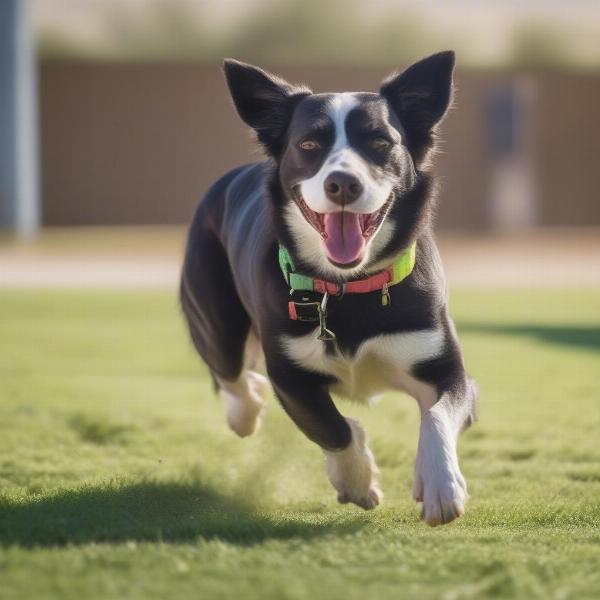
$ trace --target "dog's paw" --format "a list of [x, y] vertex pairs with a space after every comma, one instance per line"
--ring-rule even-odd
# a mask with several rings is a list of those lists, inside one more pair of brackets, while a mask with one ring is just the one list
[[263, 375], [254, 371], [248, 371], [246, 377], [247, 375], [248, 386], [250, 390], [251, 394], [258, 395], [264, 401], [262, 402], [266, 401], [270, 388], [270, 384], [267, 378]]
[[382, 501], [383, 495], [375, 479], [378, 470], [370, 450], [366, 444], [365, 433], [355, 419], [347, 419], [352, 431], [352, 443], [342, 451], [325, 451], [326, 461], [326, 471], [331, 483], [338, 493], [338, 502], [343, 503], [353, 503], [367, 510], [373, 509]]
[[366, 495], [358, 497], [352, 497], [346, 492], [338, 492], [338, 502], [342, 504], [350, 503], [350, 502], [355, 504], [366, 510], [371, 510], [378, 506], [383, 498], [383, 494], [377, 484], [373, 484]]
[[415, 471], [415, 478], [413, 490], [413, 495], [415, 500], [422, 503], [421, 512], [421, 518], [429, 525], [433, 527], [448, 523], [461, 516], [464, 512], [465, 503], [468, 498], [466, 483], [458, 467], [438, 470], [431, 465], [420, 464], [418, 459]]
[[425, 491], [422, 505], [421, 518], [429, 525], [433, 527], [449, 523], [464, 514], [465, 504], [467, 497], [466, 490], [456, 481], [451, 484], [447, 484], [442, 487], [434, 488], [431, 492]]
[[235, 391], [221, 388], [220, 395], [225, 405], [227, 422], [232, 431], [241, 437], [246, 437], [255, 433], [260, 427], [262, 414], [265, 407], [265, 398], [268, 392], [269, 385], [266, 377], [251, 371], [246, 374], [247, 381], [245, 386], [240, 386]]

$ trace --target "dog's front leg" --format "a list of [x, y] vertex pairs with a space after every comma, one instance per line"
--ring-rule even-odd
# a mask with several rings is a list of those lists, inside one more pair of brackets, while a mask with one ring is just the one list
[[465, 503], [468, 497], [466, 483], [459, 466], [457, 454], [457, 444], [459, 433], [468, 426], [473, 418], [476, 395], [476, 388], [473, 382], [465, 376], [449, 389], [436, 394], [438, 400], [433, 403], [426, 397], [417, 397], [421, 410], [421, 422], [417, 456], [415, 464], [414, 499], [422, 503], [422, 517], [429, 525], [434, 526], [447, 523], [462, 515]]
[[330, 481], [337, 492], [339, 503], [351, 502], [365, 509], [371, 509], [379, 504], [382, 494], [376, 482], [377, 468], [370, 450], [367, 445], [364, 431], [357, 420], [343, 417], [337, 409], [328, 391], [328, 381], [325, 377], [287, 365], [269, 366], [269, 374], [276, 394], [286, 412], [309, 439], [318, 444], [324, 452], [326, 463], [326, 471]]

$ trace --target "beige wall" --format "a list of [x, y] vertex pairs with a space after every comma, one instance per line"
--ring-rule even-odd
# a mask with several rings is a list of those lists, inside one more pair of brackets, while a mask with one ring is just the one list
[[538, 110], [536, 116], [536, 131], [535, 158], [538, 175], [538, 193], [543, 209], [544, 224], [555, 225], [600, 225], [600, 75], [581, 74], [575, 75], [546, 73], [538, 79]]
[[[260, 159], [247, 131], [233, 111], [218, 64], [131, 64], [48, 62], [41, 66], [42, 179], [43, 215], [44, 224], [92, 224], [177, 223], [189, 221], [195, 204], [212, 180], [237, 164]], [[536, 90], [532, 126], [531, 150], [540, 225], [600, 225], [600, 204], [595, 197], [600, 185], [598, 158], [600, 131], [600, 76], [541, 73], [529, 76]], [[489, 190], [493, 159], [488, 146], [484, 102], [491, 88], [511, 81], [511, 74], [474, 72], [457, 73], [457, 103], [443, 126], [443, 142], [437, 162], [442, 184], [438, 223], [447, 228], [477, 228], [490, 226]], [[309, 83], [315, 91], [375, 90], [385, 72], [377, 68], [274, 67], [291, 80]]]

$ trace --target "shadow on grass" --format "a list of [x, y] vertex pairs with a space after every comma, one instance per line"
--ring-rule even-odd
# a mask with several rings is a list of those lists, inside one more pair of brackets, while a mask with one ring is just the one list
[[94, 542], [147, 541], [184, 542], [188, 541], [218, 539], [241, 545], [251, 545], [274, 539], [309, 539], [329, 534], [342, 534], [354, 532], [364, 523], [360, 520], [339, 519], [334, 516], [324, 518], [311, 514], [293, 516], [263, 514], [241, 499], [224, 496], [206, 484], [146, 482], [132, 485], [97, 487], [60, 491], [50, 497], [14, 500], [0, 497], [0, 546], [56, 546]]
[[593, 350], [600, 351], [600, 327], [596, 324], [590, 324], [586, 326], [560, 326], [548, 325], [504, 324], [475, 323], [468, 322], [457, 322], [458, 333], [477, 333], [528, 336], [546, 342]]

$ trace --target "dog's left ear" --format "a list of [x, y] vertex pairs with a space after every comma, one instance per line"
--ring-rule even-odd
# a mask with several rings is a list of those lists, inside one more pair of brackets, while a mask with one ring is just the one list
[[257, 67], [231, 59], [225, 59], [223, 68], [231, 95], [238, 113], [243, 121], [255, 130], [259, 141], [271, 155], [277, 156], [282, 148], [282, 140], [290, 121], [295, 106], [299, 100], [311, 93], [309, 89], [299, 86], [294, 86], [279, 78]]
[[436, 124], [440, 122], [447, 110], [452, 96], [452, 76], [455, 60], [454, 51], [445, 51], [433, 55], [414, 64], [399, 74], [394, 74], [384, 81], [379, 92], [387, 101], [398, 118], [409, 139], [409, 143], [417, 154], [421, 154], [433, 142], [431, 133]]

